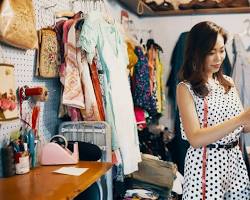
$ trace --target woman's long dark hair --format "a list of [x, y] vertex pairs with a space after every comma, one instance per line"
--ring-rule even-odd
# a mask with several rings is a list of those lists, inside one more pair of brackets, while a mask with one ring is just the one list
[[[204, 65], [207, 54], [213, 49], [216, 43], [218, 34], [221, 34], [224, 39], [225, 44], [227, 40], [227, 35], [225, 31], [220, 27], [213, 22], [205, 21], [206, 22], [201, 22], [195, 25], [191, 30], [188, 35], [185, 52], [184, 61], [183, 65], [180, 71], [179, 77], [181, 81], [187, 81], [191, 83], [192, 88], [197, 95], [204, 97], [208, 95], [209, 91], [206, 86], [207, 78], [205, 71], [205, 67]], [[223, 70], [221, 66], [219, 71], [213, 74], [214, 78], [216, 77], [220, 84], [225, 88], [226, 94], [232, 86], [230, 82], [226, 80], [223, 76]]]

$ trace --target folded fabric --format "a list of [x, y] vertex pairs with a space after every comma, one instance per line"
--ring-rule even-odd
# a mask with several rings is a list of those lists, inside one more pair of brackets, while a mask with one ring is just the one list
[[125, 196], [126, 197], [134, 197], [145, 198], [150, 200], [154, 200], [158, 199], [159, 195], [160, 194], [155, 193], [155, 192], [143, 189], [130, 189], [132, 190], [127, 190]]
[[197, 0], [193, 0], [190, 2], [185, 4], [181, 4], [179, 5], [179, 9], [183, 10], [192, 9], [201, 9], [216, 8], [218, 3], [214, 0], [207, 0], [201, 1]]
[[173, 183], [172, 191], [180, 195], [180, 193], [181, 195], [183, 191], [182, 190], [182, 185], [184, 182], [184, 178], [177, 170], [176, 174], [176, 178]]
[[222, 0], [218, 1], [214, 0], [207, 0], [201, 1], [197, 0], [193, 0], [188, 3], [183, 3], [179, 4], [179, 9], [183, 10], [192, 9], [201, 9], [218, 8], [236, 7], [248, 7], [249, 5], [249, 4], [248, 0]]
[[221, 0], [217, 5], [217, 7], [221, 8], [232, 7], [248, 7], [249, 5], [249, 4], [248, 0]]
[[152, 10], [157, 11], [165, 11], [174, 10], [174, 6], [169, 2], [165, 0], [160, 4], [156, 4], [158, 3], [156, 1], [152, 1], [147, 3], [146, 1], [146, 3]]

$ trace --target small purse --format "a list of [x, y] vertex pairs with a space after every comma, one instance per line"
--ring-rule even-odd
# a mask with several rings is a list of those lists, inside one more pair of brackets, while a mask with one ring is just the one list
[[56, 33], [52, 28], [44, 28], [38, 31], [39, 41], [39, 46], [37, 54], [38, 55], [37, 62], [36, 72], [36, 76], [38, 76], [46, 78], [55, 78], [59, 76], [58, 59], [58, 49], [59, 43], [58, 45]]
[[38, 47], [38, 41], [36, 29], [35, 24], [34, 10], [32, 0], [2, 0], [0, 4], [0, 39], [1, 41], [10, 45], [16, 47], [24, 49], [34, 49]]

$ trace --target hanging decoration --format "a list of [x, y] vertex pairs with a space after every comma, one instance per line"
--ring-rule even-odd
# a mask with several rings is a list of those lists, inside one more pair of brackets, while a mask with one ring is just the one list
[[16, 88], [16, 83], [14, 73], [14, 66], [10, 64], [2, 64], [4, 63], [0, 64], [0, 122], [17, 119], [18, 117], [17, 105], [16, 98], [16, 92], [15, 94]]

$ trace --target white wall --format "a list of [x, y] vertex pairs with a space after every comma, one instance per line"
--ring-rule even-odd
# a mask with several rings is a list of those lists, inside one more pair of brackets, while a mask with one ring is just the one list
[[[126, 10], [126, 9], [122, 7], [119, 3], [116, 2], [118, 1], [112, 0], [105, 0], [107, 7], [111, 14], [116, 20], [120, 20], [121, 14], [122, 13], [120, 13], [122, 9]], [[130, 12], [129, 11], [129, 16], [131, 20], [132, 20], [137, 24], [138, 24], [139, 27], [141, 22], [141, 20], [137, 17], [138, 16], [134, 14]]]
[[[147, 24], [147, 22], [143, 19], [145, 18], [140, 18], [136, 15], [130, 12], [129, 13], [129, 21], [130, 19], [133, 23], [129, 25], [130, 27], [128, 28], [133, 29], [134, 29], [138, 32], [133, 32], [132, 35], [136, 34], [136, 35], [139, 39], [143, 38], [145, 42], [152, 35], [147, 32], [147, 31], [151, 29], [151, 25]], [[126, 10], [126, 8], [125, 8], [118, 3], [117, 4], [117, 0], [103, 0], [108, 4], [106, 4], [108, 9], [113, 17], [117, 20], [120, 21], [121, 15], [121, 10]]]

